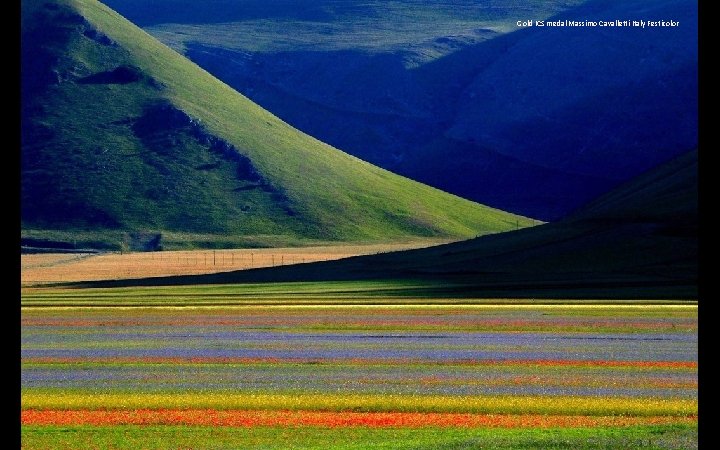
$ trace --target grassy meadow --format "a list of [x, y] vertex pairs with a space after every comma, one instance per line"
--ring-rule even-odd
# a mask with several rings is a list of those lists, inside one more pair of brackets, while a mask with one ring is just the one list
[[520, 428], [499, 429], [495, 428], [383, 428], [379, 429], [360, 427], [349, 428], [303, 427], [265, 427], [243, 428], [183, 426], [86, 426], [64, 427], [24, 426], [23, 441], [28, 448], [58, 449], [62, 448], [91, 449], [97, 448], [162, 450], [172, 448], [188, 448], [325, 449], [330, 448], [348, 450], [372, 449], [443, 450], [466, 449], [596, 449], [628, 448], [659, 449], [684, 449], [696, 447], [696, 426], [690, 425], [571, 428], [536, 429]]

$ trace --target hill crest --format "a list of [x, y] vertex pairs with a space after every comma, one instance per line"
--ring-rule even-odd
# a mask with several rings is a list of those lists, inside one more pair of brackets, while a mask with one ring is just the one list
[[95, 0], [33, 0], [22, 2], [23, 61], [22, 228], [31, 230], [92, 231], [152, 230], [200, 235], [224, 234], [262, 240], [264, 235], [291, 242], [310, 240], [341, 241], [383, 241], [422, 238], [465, 238], [530, 225], [530, 220], [480, 205], [401, 177], [350, 156], [292, 128]]

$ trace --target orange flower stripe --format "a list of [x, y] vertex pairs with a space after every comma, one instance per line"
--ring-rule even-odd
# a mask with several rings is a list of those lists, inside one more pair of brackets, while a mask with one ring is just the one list
[[676, 417], [569, 416], [470, 414], [442, 413], [372, 413], [291, 411], [193, 410], [143, 410], [116, 411], [90, 410], [63, 411], [51, 410], [24, 410], [21, 414], [21, 424], [26, 425], [52, 425], [61, 426], [84, 425], [185, 425], [243, 427], [279, 426], [354, 427], [384, 428], [389, 427], [417, 428], [422, 427], [469, 427], [524, 428], [579, 427], [615, 426], [685, 424], [695, 424], [698, 416]]

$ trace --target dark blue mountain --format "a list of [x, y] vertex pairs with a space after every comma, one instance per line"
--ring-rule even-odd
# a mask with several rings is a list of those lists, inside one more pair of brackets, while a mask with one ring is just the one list
[[[203, 12], [187, 0], [160, 0], [156, 9], [139, 0], [109, 0], [109, 4], [191, 58], [207, 70], [302, 131], [371, 162], [442, 189], [496, 207], [547, 220], [558, 219], [619, 184], [697, 145], [697, 2], [693, 0], [595, 0], [571, 2], [517, 2], [419, 1], [382, 2], [332, 1], [305, 2], [238, 0], [211, 0]], [[517, 19], [540, 19], [555, 14], [550, 20], [675, 20], [678, 27], [516, 27]]]

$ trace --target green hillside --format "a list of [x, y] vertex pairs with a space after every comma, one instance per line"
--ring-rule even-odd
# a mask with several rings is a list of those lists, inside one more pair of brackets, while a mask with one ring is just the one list
[[[531, 298], [655, 298], [697, 298], [698, 269], [698, 212], [697, 151], [692, 151], [612, 191], [565, 220], [524, 230], [423, 249], [351, 258], [339, 261], [210, 275], [94, 283], [98, 286], [171, 285], [314, 281], [345, 281], [370, 280], [381, 285], [383, 295], [446, 297]], [[358, 288], [355, 283], [341, 288], [342, 293]], [[304, 289], [301, 282], [294, 290]]]
[[81, 239], [85, 245], [113, 246], [124, 232], [162, 233], [166, 245], [259, 245], [301, 244], [311, 241], [385, 241], [418, 238], [464, 238], [528, 226], [529, 220], [453, 196], [382, 170], [303, 134], [270, 114], [100, 3], [92, 0], [23, 0], [22, 5], [22, 223], [24, 237], [40, 241]]

